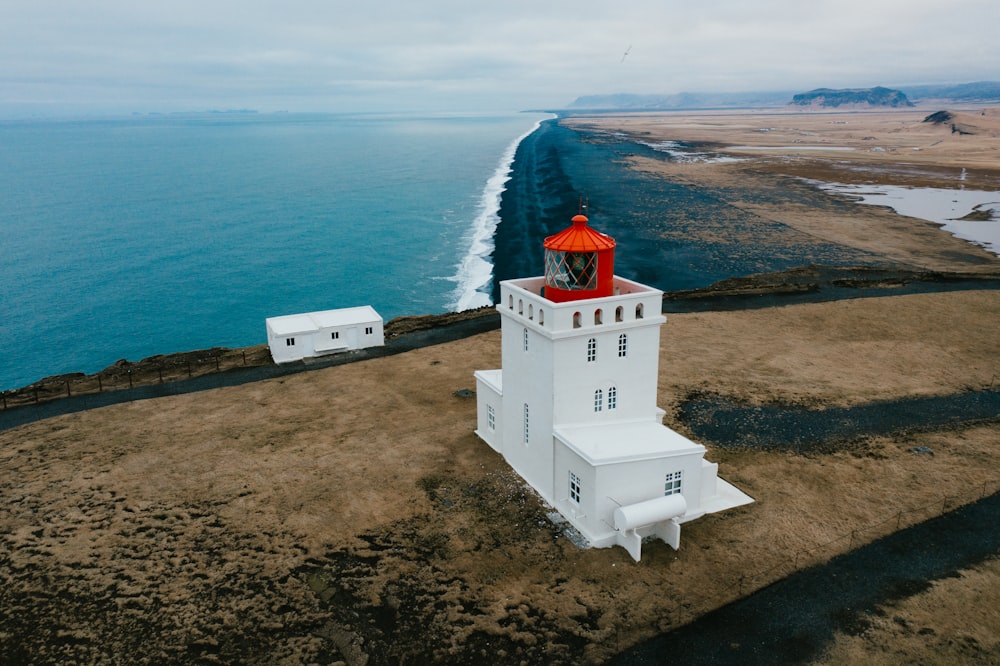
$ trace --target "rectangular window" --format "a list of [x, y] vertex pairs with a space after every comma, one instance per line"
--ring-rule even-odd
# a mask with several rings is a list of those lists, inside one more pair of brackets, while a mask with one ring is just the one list
[[619, 336], [618, 349], [618, 357], [627, 357], [628, 338], [626, 334], [622, 334]]
[[334, 331], [332, 332], [331, 333], [331, 338], [335, 340], [338, 339], [339, 339], [339, 331]]
[[367, 335], [371, 335], [373, 332], [373, 327], [366, 327], [365, 330], [365, 334]]
[[676, 471], [678, 472], [668, 473], [665, 478], [665, 488], [664, 495], [670, 495], [680, 493], [682, 482], [682, 471]]
[[601, 389], [597, 389], [594, 394], [594, 412], [601, 412], [603, 404], [603, 392]]
[[590, 338], [587, 343], [587, 361], [590, 362], [596, 361], [596, 350], [597, 344], [595, 338]]
[[529, 442], [529, 408], [527, 402], [523, 406], [523, 443], [527, 446]]
[[608, 389], [608, 410], [612, 410], [616, 409], [617, 403], [617, 388], [613, 386]]
[[579, 477], [570, 471], [569, 474], [569, 498], [575, 503], [579, 504], [581, 497], [581, 482]]
[[523, 331], [523, 349], [526, 353], [529, 348], [529, 335], [526, 327]]
[[495, 413], [494, 409], [492, 405], [487, 405], [487, 424], [488, 428], [491, 432], [495, 430]]
[[296, 338], [292, 337], [286, 339], [286, 346], [294, 346], [295, 344], [295, 339]]

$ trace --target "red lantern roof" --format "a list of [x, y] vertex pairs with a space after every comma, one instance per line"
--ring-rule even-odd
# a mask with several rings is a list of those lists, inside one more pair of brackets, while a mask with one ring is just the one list
[[581, 214], [572, 218], [573, 226], [545, 239], [544, 244], [545, 249], [563, 252], [593, 252], [609, 250], [615, 248], [616, 242], [612, 237], [594, 230], [587, 225], [589, 219]]

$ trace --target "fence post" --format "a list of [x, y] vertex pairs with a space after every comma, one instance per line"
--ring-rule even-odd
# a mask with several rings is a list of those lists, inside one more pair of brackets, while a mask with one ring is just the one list
[[221, 356], [217, 355], [215, 357], [215, 361], [216, 371], [219, 372], [220, 370], [220, 357]]
[[6, 410], [7, 408], [6, 391], [3, 391], [2, 393], [3, 409]]
[[66, 386], [67, 397], [71, 397], [71, 391], [69, 378], [65, 380]]
[[163, 379], [162, 365], [158, 367], [159, 384], [164, 384]]
[[99, 393], [103, 393], [103, 385], [101, 373], [98, 373], [97, 376], [99, 387]]
[[132, 372], [130, 368], [127, 372], [128, 377], [129, 381], [129, 388], [132, 389], [133, 387], [133, 383]]
[[34, 398], [34, 402], [38, 404], [39, 400], [38, 388], [37, 387], [33, 389]]
[[242, 351], [242, 356], [244, 368], [247, 365], [246, 352], [245, 350]]

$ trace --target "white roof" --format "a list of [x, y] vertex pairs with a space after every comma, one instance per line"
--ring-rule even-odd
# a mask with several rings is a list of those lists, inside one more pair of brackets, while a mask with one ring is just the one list
[[648, 420], [632, 422], [616, 422], [604, 424], [584, 424], [555, 428], [554, 436], [591, 464], [596, 466], [614, 463], [670, 457], [689, 454], [704, 455], [705, 447], [685, 437], [656, 421]]
[[370, 305], [273, 317], [266, 319], [266, 325], [274, 334], [284, 336], [311, 332], [326, 328], [333, 328], [355, 324], [382, 322], [381, 316]]

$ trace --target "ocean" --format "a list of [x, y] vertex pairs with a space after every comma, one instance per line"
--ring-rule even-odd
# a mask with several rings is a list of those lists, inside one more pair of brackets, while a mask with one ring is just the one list
[[137, 360], [151, 355], [219, 346], [240, 347], [266, 342], [264, 319], [270, 316], [370, 304], [387, 320], [400, 315], [437, 313], [489, 304], [493, 245], [501, 197], [518, 143], [549, 115], [520, 113], [488, 115], [284, 114], [216, 113], [185, 115], [147, 115], [116, 119], [0, 121], [0, 390], [15, 388], [47, 376], [69, 372], [95, 372], [122, 358]]

